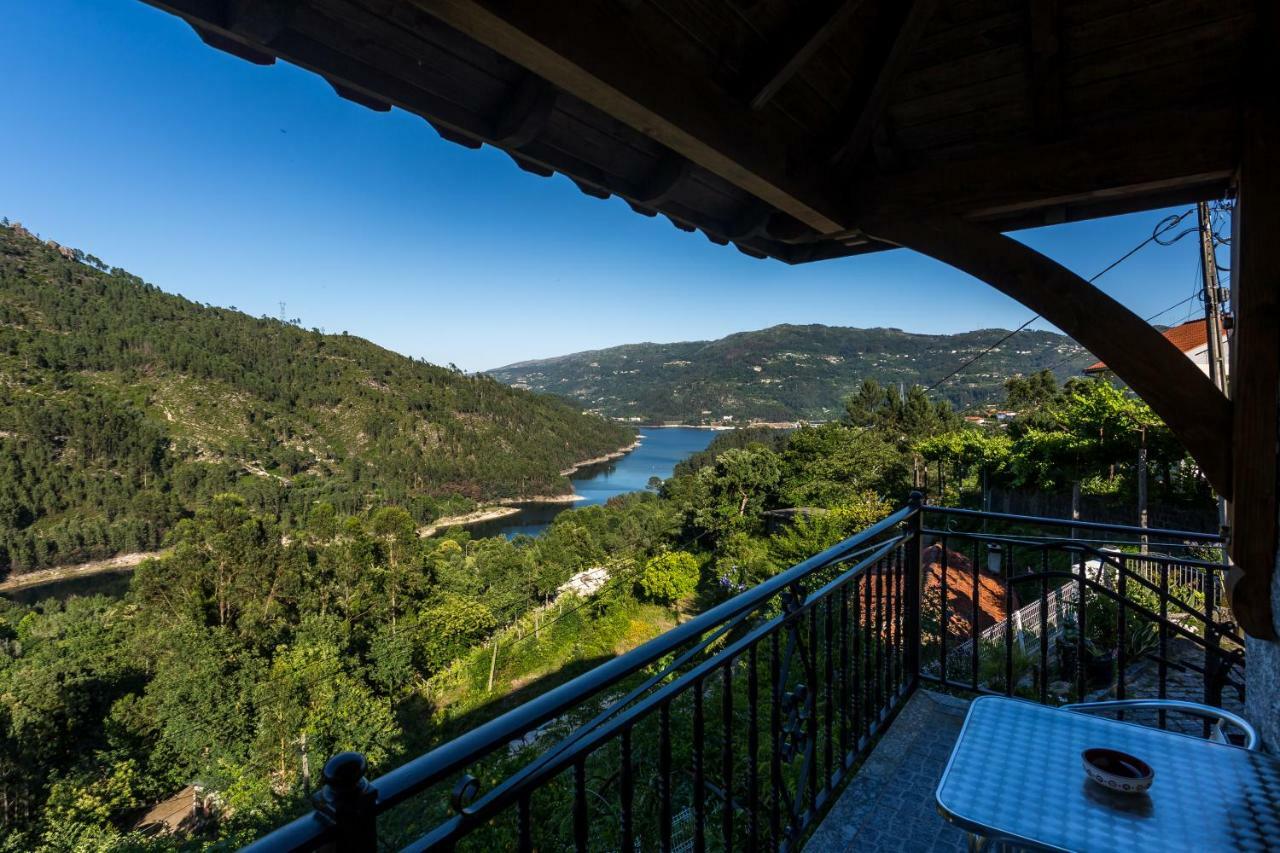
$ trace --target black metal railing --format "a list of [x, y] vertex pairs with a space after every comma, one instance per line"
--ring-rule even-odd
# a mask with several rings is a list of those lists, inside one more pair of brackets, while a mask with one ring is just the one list
[[[1212, 560], [1109, 550], [1145, 540], [1177, 548], [1215, 548], [1216, 536], [993, 514], [925, 506], [917, 493], [908, 506], [851, 538], [371, 782], [366, 781], [364, 759], [350, 752], [329, 760], [314, 811], [253, 844], [254, 850], [499, 849], [723, 850], [798, 847], [918, 684], [1026, 696], [1045, 702], [1072, 701], [1101, 689], [1135, 698], [1134, 661], [1154, 662], [1152, 695], [1165, 696], [1170, 672], [1196, 663], [1173, 654], [1178, 641], [1201, 655], [1205, 700], [1217, 705], [1237, 663], [1235, 629], [1219, 620], [1217, 581], [1223, 567]], [[1076, 538], [1042, 535], [1045, 528], [1064, 530]]]
[[928, 526], [923, 527], [922, 680], [974, 692], [1021, 696], [1050, 704], [1094, 698], [1175, 698], [1222, 706], [1228, 689], [1243, 703], [1243, 640], [1225, 608], [1224, 579], [1226, 570], [1221, 537], [1216, 534], [1147, 529], [1081, 521], [1013, 516], [929, 506], [923, 510]]

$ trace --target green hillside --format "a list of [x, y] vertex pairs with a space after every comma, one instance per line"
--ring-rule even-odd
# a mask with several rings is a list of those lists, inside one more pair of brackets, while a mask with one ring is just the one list
[[[828, 420], [843, 413], [843, 402], [868, 378], [890, 386], [930, 385], [1008, 333], [1002, 329], [987, 329], [949, 335], [914, 334], [891, 328], [864, 329], [818, 325], [781, 325], [762, 330], [739, 333], [717, 340], [663, 344], [643, 343], [513, 364], [489, 372], [510, 385], [561, 395], [588, 409], [612, 417], [635, 417], [647, 421], [709, 422], [732, 416], [735, 421]], [[1024, 330], [936, 392], [960, 408], [1002, 399], [1005, 379], [1053, 367], [1060, 379], [1074, 374], [1094, 359], [1070, 339], [1050, 332]]]
[[569, 484], [559, 470], [630, 442], [631, 432], [555, 399], [513, 389], [486, 376], [470, 376], [402, 356], [345, 333], [336, 335], [191, 302], [73, 250], [6, 225], [0, 228], [0, 570], [19, 571], [157, 546], [172, 525], [217, 493], [234, 490], [288, 526], [319, 498], [350, 514], [387, 501], [406, 506], [420, 522], [480, 500], [565, 492]]

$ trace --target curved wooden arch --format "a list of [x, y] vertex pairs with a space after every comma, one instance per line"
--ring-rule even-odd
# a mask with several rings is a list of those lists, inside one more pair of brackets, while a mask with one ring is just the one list
[[1203, 470], [1211, 485], [1221, 494], [1231, 495], [1231, 467], [1232, 404], [1184, 354], [1151, 326], [1114, 299], [1052, 259], [996, 231], [953, 217], [931, 217], [870, 223], [862, 227], [869, 236], [928, 255], [973, 276], [1026, 305], [1101, 359], [1163, 419]]

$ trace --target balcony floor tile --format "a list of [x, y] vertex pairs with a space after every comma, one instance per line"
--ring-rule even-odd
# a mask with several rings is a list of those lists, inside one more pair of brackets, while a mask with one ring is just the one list
[[933, 794], [961, 727], [969, 702], [921, 689], [912, 697], [804, 847], [813, 853], [853, 851], [860, 853], [946, 853], [967, 850], [965, 834], [945, 822], [936, 812]]

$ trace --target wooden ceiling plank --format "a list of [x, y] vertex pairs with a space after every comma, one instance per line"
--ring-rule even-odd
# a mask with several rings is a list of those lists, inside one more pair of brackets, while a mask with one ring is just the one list
[[759, 69], [749, 73], [751, 94], [749, 102], [752, 109], [759, 110], [795, 75], [832, 34], [865, 0], [828, 0], [828, 2], [804, 5], [784, 31], [775, 39], [781, 46], [761, 64]]
[[1047, 141], [1062, 135], [1066, 122], [1064, 103], [1064, 69], [1065, 61], [1060, 0], [1029, 0], [1029, 53], [1031, 80], [1032, 111], [1036, 138]]
[[861, 88], [852, 98], [847, 108], [849, 132], [830, 157], [829, 162], [838, 168], [858, 163], [870, 145], [874, 129], [887, 104], [892, 87], [903, 69], [912, 50], [937, 6], [940, 0], [890, 0], [884, 11], [886, 35], [883, 39], [873, 39], [873, 44], [879, 49], [869, 56], [867, 64], [870, 70]]
[[1133, 195], [1140, 196], [1191, 186], [1225, 183], [1236, 166], [1236, 141], [1221, 129], [1236, 120], [1233, 108], [1222, 109], [1198, 112], [1174, 110], [1080, 131], [1071, 139], [1024, 146], [969, 158], [950, 160], [895, 175], [870, 175], [860, 182], [856, 205], [859, 218], [908, 217], [919, 211], [948, 211], [970, 218], [992, 218], [1045, 207]]
[[1114, 11], [1111, 15], [1092, 15], [1081, 17], [1079, 8], [1073, 3], [1068, 3], [1061, 8], [1062, 23], [1065, 39], [1070, 44], [1072, 58], [1083, 61], [1097, 52], [1124, 52], [1130, 45], [1147, 40], [1177, 38], [1180, 32], [1214, 25], [1222, 19], [1249, 18], [1249, 9], [1240, 4], [1221, 0], [1159, 0], [1139, 7], [1129, 6]]
[[788, 168], [788, 157], [798, 141], [779, 131], [778, 125], [762, 123], [755, 112], [728, 102], [721, 89], [705, 77], [685, 75], [679, 65], [668, 61], [669, 50], [638, 26], [627, 27], [603, 7], [575, 7], [559, 4], [509, 4], [488, 0], [413, 0], [415, 5], [472, 38], [656, 140], [712, 172], [824, 233], [841, 230], [845, 214], [842, 202], [827, 196], [827, 189], [800, 181]]

